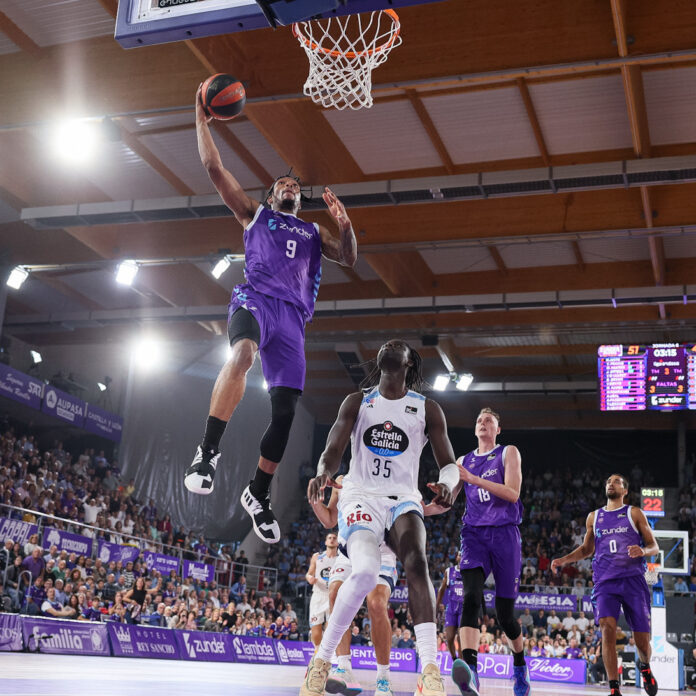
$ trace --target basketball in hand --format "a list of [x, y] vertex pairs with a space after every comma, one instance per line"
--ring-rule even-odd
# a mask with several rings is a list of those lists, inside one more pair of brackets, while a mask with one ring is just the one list
[[245, 104], [246, 98], [244, 86], [234, 77], [228, 74], [218, 73], [208, 78], [203, 84], [201, 92], [202, 105], [207, 114], [219, 120], [229, 120], [240, 114]]

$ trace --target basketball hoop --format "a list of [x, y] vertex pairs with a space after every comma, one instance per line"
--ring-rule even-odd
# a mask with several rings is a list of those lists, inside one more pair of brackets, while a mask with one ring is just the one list
[[647, 568], [645, 572], [645, 578], [647, 583], [651, 586], [655, 585], [658, 581], [659, 565], [658, 563], [653, 563], [647, 562]]
[[303, 89], [304, 94], [321, 106], [341, 109], [350, 108], [355, 110], [372, 106], [372, 71], [386, 61], [391, 50], [402, 42], [399, 18], [395, 11], [388, 9], [373, 12], [368, 15], [351, 15], [320, 20], [310, 20], [293, 23], [293, 33], [304, 49], [309, 61], [309, 74]]

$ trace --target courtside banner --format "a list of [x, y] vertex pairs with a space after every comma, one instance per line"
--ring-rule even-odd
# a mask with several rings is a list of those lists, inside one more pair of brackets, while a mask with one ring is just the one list
[[59, 654], [110, 656], [106, 625], [100, 623], [36, 617], [21, 616], [22, 630], [25, 647], [30, 652], [35, 652]]
[[198, 581], [211, 582], [214, 580], [214, 566], [208, 564], [187, 560], [183, 560], [183, 578], [185, 579], [191, 577]]
[[140, 555], [140, 548], [136, 546], [125, 545], [121, 545], [100, 539], [98, 543], [98, 557], [105, 565], [112, 561], [126, 563], [136, 561]]
[[[576, 595], [543, 593], [520, 593], [515, 602], [514, 608], [520, 610], [527, 608], [534, 610], [542, 609], [546, 610], [555, 609], [559, 611], [577, 611], [578, 602]], [[495, 603], [495, 592], [488, 590], [484, 590], [484, 599], [487, 607], [494, 607]]]
[[277, 664], [278, 660], [273, 639], [263, 637], [233, 636], [232, 641], [235, 662], [257, 664]]
[[168, 555], [147, 551], [142, 553], [147, 570], [155, 570], [167, 577], [173, 569], [178, 575], [179, 571], [179, 561], [178, 557], [168, 556]]
[[[390, 668], [392, 671], [409, 672], [415, 672], [418, 661], [416, 651], [411, 649], [406, 649], [392, 648], [390, 655]], [[353, 668], [358, 669], [376, 669], [376, 658], [374, 648], [365, 646], [351, 646], [351, 663]]]
[[23, 547], [31, 535], [38, 533], [38, 525], [14, 519], [4, 518], [0, 520], [0, 543], [9, 539]]
[[212, 632], [192, 631], [178, 631], [174, 631], [179, 647], [181, 659], [226, 662], [234, 662], [233, 635]]
[[389, 601], [397, 603], [406, 603], [408, 600], [408, 587], [405, 585], [399, 585], [394, 588]]
[[42, 543], [43, 547], [47, 549], [55, 545], [59, 551], [64, 551], [82, 556], [91, 557], [93, 540], [88, 537], [78, 534], [70, 533], [51, 527], [46, 527], [44, 530]]
[[23, 651], [22, 627], [20, 616], [15, 614], [0, 613], [0, 651]]
[[306, 666], [308, 665], [315, 651], [314, 645], [310, 642], [288, 641], [279, 640], [275, 642], [279, 665]]
[[181, 654], [174, 630], [156, 627], [125, 624], [109, 622], [107, 626], [113, 654], [122, 657], [135, 657], [173, 659], [182, 659], [183, 655]]

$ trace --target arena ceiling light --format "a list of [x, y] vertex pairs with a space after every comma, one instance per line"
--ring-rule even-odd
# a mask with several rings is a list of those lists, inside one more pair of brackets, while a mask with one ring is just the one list
[[57, 124], [52, 135], [53, 151], [57, 159], [68, 165], [78, 166], [86, 164], [93, 158], [97, 151], [99, 142], [102, 138], [97, 124], [92, 121], [81, 119], [67, 119]]
[[42, 362], [42, 356], [40, 352], [34, 350], [30, 350], [30, 354], [33, 361], [33, 364], [36, 365]]
[[450, 382], [450, 376], [446, 374], [440, 374], [435, 378], [433, 386], [434, 390], [439, 391], [446, 391], [447, 387]]
[[216, 263], [211, 272], [214, 278], [218, 279], [227, 271], [231, 264], [229, 256], [225, 255]]
[[130, 286], [133, 282], [136, 275], [137, 275], [139, 266], [135, 260], [124, 260], [118, 265], [116, 276], [116, 282], [123, 285]]
[[151, 370], [161, 365], [163, 354], [162, 345], [158, 340], [150, 336], [145, 336], [134, 341], [131, 352], [133, 363], [135, 367], [146, 370]]
[[19, 290], [30, 274], [28, 270], [21, 266], [15, 266], [10, 273], [6, 281], [6, 285], [14, 289]]
[[107, 387], [104, 383], [100, 382], [98, 382], [97, 385], [100, 391], [106, 391]]
[[456, 385], [456, 389], [463, 391], [467, 391], [473, 382], [475, 377], [470, 373], [463, 373], [457, 378]]

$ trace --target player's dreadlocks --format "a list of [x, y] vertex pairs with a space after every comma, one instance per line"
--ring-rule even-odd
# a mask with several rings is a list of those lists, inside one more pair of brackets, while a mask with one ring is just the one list
[[303, 186], [299, 177], [293, 174], [292, 167], [287, 174], [277, 177], [270, 186], [266, 193], [262, 204], [266, 207], [270, 207], [267, 199], [273, 195], [275, 185], [280, 179], [291, 178], [295, 180], [298, 184], [300, 186], [301, 200], [303, 202], [311, 201], [312, 195], [312, 191], [311, 187]]
[[[405, 381], [407, 390], [422, 391], [425, 385], [425, 381], [422, 372], [422, 359], [420, 355], [416, 350], [406, 343], [409, 350], [409, 358], [412, 363], [408, 368]], [[372, 366], [368, 375], [360, 384], [360, 389], [369, 389], [379, 384], [381, 372], [376, 360], [366, 363]]]

